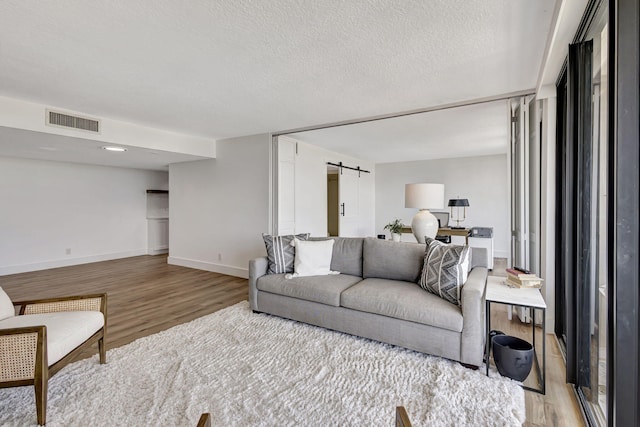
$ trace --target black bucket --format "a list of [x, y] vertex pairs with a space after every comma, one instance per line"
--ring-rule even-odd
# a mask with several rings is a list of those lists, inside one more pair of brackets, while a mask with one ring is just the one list
[[516, 337], [505, 335], [495, 335], [492, 340], [493, 357], [497, 368], [500, 374], [521, 382], [525, 380], [531, 371], [533, 361], [534, 353], [532, 345], [526, 341]]

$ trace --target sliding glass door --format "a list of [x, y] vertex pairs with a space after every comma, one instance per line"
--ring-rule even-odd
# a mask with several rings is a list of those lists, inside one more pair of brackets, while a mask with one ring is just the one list
[[591, 425], [607, 425], [607, 328], [608, 306], [607, 297], [610, 287], [608, 283], [608, 174], [608, 37], [608, 3], [604, 1], [594, 5], [581, 41], [570, 46], [567, 68], [558, 85], [558, 162], [557, 167], [558, 185], [557, 192], [559, 211], [557, 220], [559, 249], [556, 283], [563, 284], [556, 289], [556, 334], [565, 346], [567, 363], [567, 381], [576, 385], [576, 390]]

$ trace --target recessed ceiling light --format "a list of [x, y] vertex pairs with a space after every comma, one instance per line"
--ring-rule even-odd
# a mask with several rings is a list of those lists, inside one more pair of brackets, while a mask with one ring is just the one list
[[113, 146], [103, 146], [102, 149], [109, 151], [118, 152], [122, 152], [127, 151], [127, 149], [123, 147]]

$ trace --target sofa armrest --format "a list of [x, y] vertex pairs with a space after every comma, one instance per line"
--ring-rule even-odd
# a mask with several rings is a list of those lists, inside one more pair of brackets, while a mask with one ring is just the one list
[[471, 250], [470, 268], [481, 267], [488, 267], [489, 263], [488, 262], [488, 258], [489, 254], [486, 248], [480, 248], [472, 247]]
[[46, 339], [46, 326], [30, 326], [16, 328], [0, 329], [0, 349], [2, 349], [2, 353], [0, 358], [3, 362], [0, 368], [0, 383], [11, 383], [17, 385], [24, 385], [33, 383], [34, 378], [41, 376], [46, 369], [47, 354]]
[[268, 260], [266, 256], [264, 257], [257, 258], [249, 261], [249, 299], [250, 305], [252, 310], [258, 311], [257, 304], [257, 280], [261, 277], [267, 274], [268, 266]]
[[485, 328], [485, 294], [488, 271], [486, 267], [475, 267], [469, 274], [466, 282], [462, 289], [461, 298], [463, 318], [463, 327], [461, 339], [461, 362], [476, 366], [481, 366], [484, 350]]

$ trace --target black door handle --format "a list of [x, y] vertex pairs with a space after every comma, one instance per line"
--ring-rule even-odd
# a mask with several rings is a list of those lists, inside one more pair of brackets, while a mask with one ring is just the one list
[[345, 216], [345, 203], [342, 203], [341, 206], [342, 210], [341, 215], [344, 216]]

